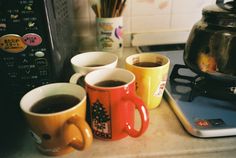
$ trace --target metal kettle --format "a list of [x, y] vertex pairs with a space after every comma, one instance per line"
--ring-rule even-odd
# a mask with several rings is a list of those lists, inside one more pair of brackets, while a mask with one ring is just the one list
[[184, 53], [184, 61], [187, 66], [192, 70], [198, 74], [210, 78], [226, 82], [232, 82], [236, 85], [236, 1], [232, 1], [224, 2], [224, 0], [217, 0], [216, 4], [205, 7], [202, 11], [202, 17], [193, 27], [191, 31], [185, 46]]

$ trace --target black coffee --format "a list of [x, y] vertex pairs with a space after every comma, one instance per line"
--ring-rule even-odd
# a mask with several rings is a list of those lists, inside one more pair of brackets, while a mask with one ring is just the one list
[[72, 107], [79, 103], [80, 101], [81, 100], [76, 97], [71, 95], [60, 94], [62, 95], [56, 95], [47, 97], [37, 102], [31, 107], [30, 111], [35, 113], [44, 114], [54, 113], [63, 111]]
[[105, 65], [99, 64], [90, 64], [92, 65], [87, 65], [84, 67], [96, 67], [103, 66]]
[[161, 63], [151, 62], [137, 62], [139, 63], [135, 63], [132, 65], [143, 67], [156, 67], [161, 66]]
[[120, 86], [126, 84], [126, 82], [118, 80], [104, 80], [106, 81], [102, 81], [95, 84], [95, 86], [104, 87], [113, 87]]

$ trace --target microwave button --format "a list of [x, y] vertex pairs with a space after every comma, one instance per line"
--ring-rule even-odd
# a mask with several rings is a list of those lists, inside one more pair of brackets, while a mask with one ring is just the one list
[[30, 28], [31, 28], [35, 26], [36, 25], [35, 22], [29, 21], [27, 25], [29, 29]]
[[30, 62], [26, 59], [23, 59], [22, 63], [24, 64], [28, 64]]
[[48, 71], [46, 70], [40, 70], [39, 73], [40, 76], [48, 76]]
[[11, 13], [10, 18], [14, 20], [19, 18], [19, 15], [17, 14], [12, 14]]
[[0, 31], [4, 31], [5, 30], [7, 26], [6, 23], [0, 22]]
[[40, 67], [48, 66], [47, 60], [43, 58], [39, 58], [41, 59], [37, 59], [36, 58], [35, 63], [38, 67]]
[[35, 56], [38, 57], [44, 57], [45, 55], [45, 53], [41, 51], [37, 51], [36, 53], [35, 51]]
[[16, 34], [7, 34], [1, 37], [0, 38], [0, 48], [4, 51], [11, 53], [17, 53], [21, 52], [25, 50], [27, 46], [23, 41], [21, 37], [22, 36], [20, 36]]
[[31, 33], [27, 33], [29, 34], [26, 34], [22, 37], [25, 44], [29, 46], [39, 46], [37, 45], [41, 44], [42, 40], [41, 36], [37, 35], [39, 34]]
[[32, 4], [28, 4], [30, 5], [26, 5], [25, 4], [24, 9], [28, 11], [32, 11]]

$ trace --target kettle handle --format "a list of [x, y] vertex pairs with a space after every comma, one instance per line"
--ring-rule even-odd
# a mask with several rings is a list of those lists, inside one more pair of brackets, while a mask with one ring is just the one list
[[228, 11], [232, 11], [235, 12], [236, 10], [236, 0], [226, 2], [225, 4], [224, 1], [225, 0], [216, 0], [216, 4], [221, 8]]
[[224, 2], [224, 0], [217, 0], [216, 2], [217, 6], [219, 4], [223, 4]]

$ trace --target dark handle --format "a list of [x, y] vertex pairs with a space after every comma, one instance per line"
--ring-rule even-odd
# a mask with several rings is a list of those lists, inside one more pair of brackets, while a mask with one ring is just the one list
[[224, 3], [224, 0], [217, 0], [216, 3], [220, 8], [225, 9], [223, 10], [231, 11], [235, 12], [236, 10], [236, 0], [231, 1]]
[[217, 0], [216, 2], [217, 6], [219, 4], [224, 4], [224, 0]]

